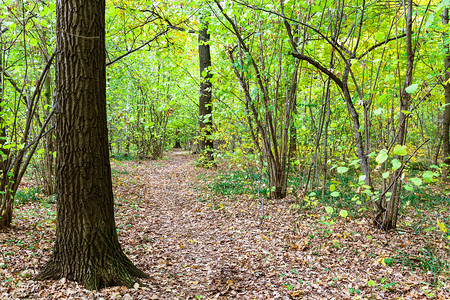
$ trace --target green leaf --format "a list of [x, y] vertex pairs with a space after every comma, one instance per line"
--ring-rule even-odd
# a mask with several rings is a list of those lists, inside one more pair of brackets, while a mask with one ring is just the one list
[[14, 23], [11, 23], [9, 26], [9, 30], [14, 31], [17, 27], [18, 26]]
[[383, 149], [379, 152], [379, 153], [376, 158], [376, 162], [379, 164], [380, 164], [386, 161], [388, 157], [387, 150]]
[[395, 155], [404, 156], [408, 154], [407, 150], [407, 146], [405, 145], [396, 145], [393, 150], [393, 154]]
[[40, 22], [40, 23], [42, 27], [47, 27], [48, 26], [48, 22], [44, 19], [43, 18]]
[[408, 93], [411, 94], [412, 94], [416, 92], [418, 88], [418, 84], [413, 84], [409, 86], [404, 90]]
[[328, 214], [332, 214], [334, 211], [334, 210], [331, 206], [327, 206], [326, 208], [325, 206], [325, 210]]
[[32, 38], [31, 38], [29, 42], [31, 44], [29, 45], [33, 47], [37, 46], [38, 43], [36, 39]]
[[434, 177], [437, 176], [438, 176], [438, 174], [431, 171], [425, 171], [423, 175], [423, 178], [426, 183], [430, 183], [434, 181]]
[[333, 192], [335, 191], [335, 186], [333, 183], [330, 187], [330, 191]]
[[412, 181], [414, 185], [419, 186], [421, 186], [423, 183], [422, 179], [418, 178], [414, 177], [416, 178], [411, 178], [410, 180]]
[[425, 29], [428, 29], [431, 25], [433, 23], [435, 16], [434, 14], [431, 14], [427, 21], [425, 25]]
[[401, 167], [402, 163], [397, 159], [393, 159], [391, 163], [392, 163], [392, 166], [393, 164], [392, 170], [394, 170], [394, 171], [399, 169]]
[[339, 197], [340, 193], [336, 191], [330, 194], [332, 197]]
[[384, 258], [384, 263], [389, 266], [392, 266], [393, 264], [393, 262], [392, 258]]
[[358, 159], [353, 160], [349, 165], [352, 166], [356, 165], [362, 160]]
[[337, 170], [337, 172], [341, 174], [345, 173], [350, 169], [347, 167], [338, 167]]
[[379, 31], [375, 34], [375, 39], [379, 42], [383, 41], [384, 39], [385, 41], [385, 37], [384, 33], [383, 33], [380, 31]]
[[386, 179], [389, 177], [390, 173], [388, 170], [386, 173], [385, 171], [382, 175], [383, 178]]
[[367, 282], [368, 286], [374, 286], [377, 284], [372, 280], [368, 280]]
[[413, 187], [410, 185], [404, 185], [403, 187], [408, 191], [413, 191]]
[[366, 178], [366, 175], [363, 175], [359, 176], [358, 180], [360, 181], [358, 182], [364, 182]]
[[348, 215], [348, 211], [346, 210], [341, 210], [339, 214], [341, 217], [346, 218]]

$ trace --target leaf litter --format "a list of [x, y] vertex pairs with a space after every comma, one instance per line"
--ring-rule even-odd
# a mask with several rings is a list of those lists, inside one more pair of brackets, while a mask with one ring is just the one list
[[370, 219], [337, 218], [332, 223], [320, 222], [326, 212], [322, 207], [300, 212], [288, 206], [294, 199], [266, 201], [264, 221], [260, 223], [261, 211], [260, 203], [250, 195], [222, 196], [213, 194], [199, 178], [209, 178], [221, 172], [221, 168], [207, 170], [195, 167], [193, 156], [180, 152], [168, 154], [166, 159], [155, 161], [116, 161], [112, 163], [115, 198], [116, 225], [122, 248], [131, 260], [150, 277], [132, 288], [118, 287], [105, 288], [100, 291], [88, 291], [77, 283], [65, 280], [36, 282], [32, 280], [50, 256], [55, 236], [55, 203], [45, 201], [24, 203], [16, 207], [13, 228], [0, 231], [0, 298], [7, 299], [246, 299], [450, 299], [450, 287], [447, 271], [439, 275], [440, 285], [436, 287], [430, 284], [434, 278], [432, 273], [394, 263], [399, 251], [412, 259], [424, 248], [433, 246], [438, 256], [448, 261], [449, 254], [439, 235], [431, 231], [418, 234], [406, 226], [386, 234], [374, 229]]

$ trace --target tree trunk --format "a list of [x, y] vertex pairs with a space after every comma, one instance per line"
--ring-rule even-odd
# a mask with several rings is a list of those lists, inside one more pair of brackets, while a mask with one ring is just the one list
[[181, 133], [179, 129], [177, 129], [175, 135], [175, 144], [173, 148], [175, 149], [179, 149], [182, 148], [181, 142], [180, 139], [181, 141], [180, 135], [181, 137]]
[[147, 277], [144, 273], [135, 267], [122, 251], [115, 228], [111, 174], [108, 147], [108, 136], [106, 112], [105, 39], [105, 0], [67, 0], [57, 2], [56, 13], [57, 17], [56, 92], [56, 127], [55, 131], [57, 156], [56, 161], [56, 190], [58, 196], [56, 234], [56, 240], [53, 253], [44, 269], [36, 278], [37, 280], [66, 278], [82, 283], [88, 289], [99, 289], [109, 286], [118, 285], [133, 286], [138, 277]]
[[[49, 132], [45, 137], [44, 148], [45, 149], [44, 154], [44, 194], [49, 195], [53, 195], [55, 191], [54, 172], [54, 158], [53, 154], [54, 148], [54, 142], [53, 132]], [[45, 104], [49, 107], [45, 111], [45, 119], [50, 114], [52, 103], [51, 80], [51, 72], [48, 72], [44, 82], [45, 94]], [[48, 64], [48, 53], [45, 53], [45, 63]], [[43, 42], [46, 42], [45, 37]]]
[[[9, 227], [12, 221], [12, 217], [13, 199], [12, 200], [8, 191], [7, 186], [9, 182], [8, 169], [8, 161], [7, 156], [9, 151], [3, 148], [6, 141], [6, 128], [4, 120], [0, 116], [0, 148], [2, 153], [0, 161], [0, 169], [1, 173], [0, 182], [0, 191], [7, 191], [0, 195], [0, 228]], [[3, 41], [1, 36], [3, 32], [1, 20], [0, 21], [0, 69], [4, 71], [3, 62]], [[3, 77], [4, 79], [3, 71], [0, 74], [0, 102], [3, 102], [4, 89], [3, 91], [4, 84]], [[0, 113], [2, 109], [0, 106]]]
[[[406, 39], [407, 61], [407, 65], [404, 84], [402, 90], [400, 107], [399, 130], [396, 141], [398, 145], [404, 145], [405, 143], [407, 131], [407, 116], [404, 112], [410, 110], [411, 96], [405, 89], [412, 84], [413, 77], [414, 55], [414, 51], [412, 45], [412, 24], [413, 20], [412, 15], [412, 0], [407, 1], [406, 26]], [[400, 175], [403, 169], [401, 168], [394, 172], [392, 180], [396, 181], [392, 186], [390, 199], [387, 203], [386, 212], [380, 211], [375, 219], [375, 225], [386, 231], [396, 228], [397, 217], [400, 203], [401, 185]], [[403, 157], [399, 156], [395, 156], [398, 160], [402, 161]]]
[[[445, 91], [445, 103], [446, 105], [444, 109], [442, 130], [443, 144], [443, 163], [448, 165], [444, 167], [443, 177], [444, 181], [450, 181], [448, 173], [449, 173], [450, 159], [450, 140], [449, 136], [450, 124], [450, 83], [446, 83], [444, 87]], [[444, 43], [447, 43], [443, 46], [446, 48], [445, 67], [445, 82], [448, 82], [450, 79], [450, 48], [446, 40], [448, 34], [444, 32]], [[448, 10], [449, 9], [445, 8], [442, 14], [442, 21], [443, 25], [447, 25], [449, 21]]]
[[211, 80], [212, 76], [211, 69], [211, 57], [209, 41], [210, 41], [210, 36], [208, 32], [208, 22], [203, 20], [202, 21], [202, 28], [199, 32], [198, 40], [199, 44], [198, 48], [199, 54], [200, 73], [201, 79], [199, 105], [200, 129], [200, 138], [199, 142], [200, 150], [204, 151], [206, 159], [212, 162], [213, 158], [212, 154], [213, 152], [213, 140], [211, 139], [212, 131], [212, 87]]

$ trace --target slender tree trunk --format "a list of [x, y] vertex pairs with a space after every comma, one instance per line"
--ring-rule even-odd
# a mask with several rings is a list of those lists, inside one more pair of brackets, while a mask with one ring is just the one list
[[[406, 92], [406, 88], [412, 84], [413, 77], [414, 55], [414, 51], [412, 45], [412, 24], [413, 20], [412, 15], [412, 0], [407, 1], [406, 16], [406, 39], [407, 63], [406, 74], [401, 96], [399, 124], [399, 131], [396, 141], [398, 145], [404, 145], [405, 143], [407, 131], [407, 116], [404, 112], [410, 110], [411, 95]], [[382, 216], [381, 229], [387, 231], [391, 229], [395, 229], [396, 225], [400, 200], [401, 187], [400, 172], [402, 172], [402, 167], [394, 172], [393, 177], [394, 183], [391, 192], [390, 200], [387, 204], [386, 210]], [[402, 161], [403, 157], [395, 156], [398, 160]], [[380, 220], [375, 219], [375, 222], [380, 226]]]
[[[450, 48], [446, 40], [448, 37], [448, 33], [444, 33], [444, 43], [447, 43], [443, 46], [446, 48], [445, 65], [445, 81], [446, 83], [444, 87], [445, 91], [445, 103], [446, 105], [444, 109], [442, 130], [443, 154], [443, 162], [448, 166], [444, 166], [444, 175], [443, 177], [444, 181], [450, 181], [448, 173], [449, 173], [450, 163], [450, 140], [449, 136], [450, 126], [450, 83], [447, 82], [450, 80]], [[443, 25], [447, 25], [449, 21], [448, 8], [444, 8], [442, 15], [442, 21]]]
[[200, 150], [204, 151], [205, 156], [209, 161], [213, 161], [213, 140], [211, 139], [213, 123], [212, 122], [212, 87], [211, 80], [212, 76], [211, 69], [211, 57], [209, 41], [210, 41], [210, 36], [208, 32], [208, 22], [203, 20], [202, 21], [202, 27], [199, 32], [198, 41], [199, 60], [201, 81], [200, 90], [199, 106], [200, 128], [200, 135], [199, 144]]
[[56, 235], [56, 240], [52, 256], [36, 280], [67, 278], [82, 283], [88, 289], [99, 289], [109, 286], [118, 285], [133, 286], [138, 277], [146, 277], [144, 273], [135, 267], [122, 251], [115, 228], [112, 186], [108, 147], [108, 136], [106, 112], [105, 29], [105, 0], [68, 0], [57, 2], [56, 12], [57, 16], [56, 93], [56, 147], [57, 151], [56, 168], [56, 189], [58, 197]]
[[[49, 132], [45, 137], [44, 148], [44, 192], [46, 195], [50, 195], [54, 194], [55, 190], [54, 173], [54, 158], [53, 154], [54, 148], [54, 139], [53, 132]], [[49, 71], [45, 79], [44, 84], [45, 93], [44, 91], [45, 103], [47, 107], [44, 114], [45, 118], [50, 114], [52, 103], [51, 78], [51, 72]], [[49, 56], [48, 53], [45, 53], [45, 63], [48, 64], [48, 60]], [[44, 38], [43, 42], [46, 43], [45, 32], [44, 33]]]
[[[0, 147], [1, 149], [0, 166], [1, 175], [0, 180], [0, 191], [5, 191], [0, 196], [0, 228], [9, 227], [11, 224], [12, 220], [13, 198], [12, 200], [8, 188], [9, 181], [8, 170], [9, 172], [8, 163], [8, 155], [9, 151], [3, 148], [6, 141], [6, 128], [4, 120], [0, 116]], [[2, 23], [0, 19], [0, 69], [4, 71], [3, 62], [3, 43], [2, 34], [3, 32]], [[0, 74], [0, 102], [3, 102], [4, 90], [4, 80], [3, 82], [4, 75], [2, 71]], [[1, 113], [2, 108], [1, 106], [0, 111]]]

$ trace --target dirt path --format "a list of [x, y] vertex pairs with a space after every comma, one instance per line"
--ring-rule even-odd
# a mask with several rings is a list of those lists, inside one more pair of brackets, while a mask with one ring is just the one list
[[[186, 153], [174, 152], [162, 161], [116, 162], [112, 165], [116, 204], [116, 220], [120, 241], [126, 253], [150, 278], [142, 281], [146, 286], [135, 289], [115, 287], [96, 292], [89, 292], [72, 282], [61, 281], [35, 282], [21, 275], [26, 269], [33, 276], [48, 258], [54, 233], [53, 221], [39, 223], [40, 235], [36, 233], [35, 218], [21, 219], [17, 228], [0, 236], [6, 248], [14, 248], [14, 259], [9, 259], [7, 271], [0, 269], [12, 281], [0, 284], [0, 298], [39, 298], [140, 299], [345, 299], [363, 298], [390, 299], [397, 297], [413, 299], [427, 298], [426, 289], [433, 290], [425, 284], [430, 275], [396, 266], [386, 266], [383, 258], [393, 256], [396, 248], [411, 251], [425, 243], [407, 232], [387, 235], [374, 232], [368, 221], [344, 219], [333, 225], [324, 225], [319, 222], [321, 216], [317, 211], [303, 212], [301, 216], [284, 201], [271, 202], [266, 207], [266, 220], [259, 226], [260, 204], [249, 196], [226, 198], [210, 194], [208, 190], [201, 190], [198, 180], [216, 172], [195, 168], [191, 156]], [[32, 209], [38, 210], [37, 203], [19, 207], [18, 217]], [[441, 289], [434, 294], [435, 298], [450, 299], [449, 295]], [[33, 243], [37, 245], [32, 251], [25, 246]], [[22, 246], [13, 247], [18, 239], [22, 240]], [[4, 242], [13, 238], [14, 244]], [[42, 215], [49, 212], [40, 208]], [[368, 284], [371, 279], [376, 285]], [[53, 204], [46, 209], [54, 209]]]

